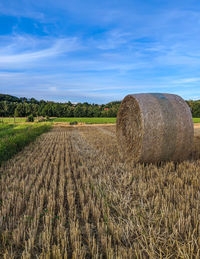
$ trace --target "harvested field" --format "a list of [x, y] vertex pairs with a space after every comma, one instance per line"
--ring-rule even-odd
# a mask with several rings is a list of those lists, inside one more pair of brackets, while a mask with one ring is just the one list
[[195, 148], [192, 160], [179, 163], [168, 162], [160, 165], [130, 164], [124, 164], [119, 157], [114, 126], [95, 126], [93, 127], [55, 127], [49, 132], [43, 135], [34, 143], [28, 146], [0, 169], [0, 258], [124, 258], [199, 258], [200, 254], [200, 144], [200, 128], [195, 128]]

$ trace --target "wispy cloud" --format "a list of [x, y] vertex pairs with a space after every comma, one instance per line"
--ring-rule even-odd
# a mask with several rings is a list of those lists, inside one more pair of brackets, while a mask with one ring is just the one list
[[177, 80], [176, 80], [172, 83], [179, 84], [188, 84], [193, 83], [200, 82], [200, 77], [196, 77], [198, 78], [184, 78]]
[[106, 32], [102, 35], [100, 35], [100, 38], [94, 39], [89, 43], [92, 44], [93, 42], [94, 47], [98, 48], [102, 50], [108, 50], [117, 49], [121, 46], [122, 46], [126, 44], [130, 41], [132, 34], [133, 33], [127, 32], [122, 32], [118, 30], [113, 30]]
[[[5, 68], [7, 64], [14, 64], [12, 65], [18, 64], [22, 65], [23, 64], [38, 61], [38, 62], [43, 59], [48, 58], [55, 57], [59, 56], [63, 54], [70, 53], [78, 48], [77, 38], [68, 38], [52, 39], [40, 40], [28, 37], [28, 41], [25, 37], [17, 37], [17, 43], [14, 43], [15, 39], [12, 38], [12, 42], [8, 45], [0, 47], [0, 66]], [[44, 47], [45, 43], [50, 46]]]

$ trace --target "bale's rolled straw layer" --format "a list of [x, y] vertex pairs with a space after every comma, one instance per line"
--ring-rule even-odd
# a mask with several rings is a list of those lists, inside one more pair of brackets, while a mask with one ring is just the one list
[[138, 94], [126, 96], [122, 102], [117, 117], [117, 137], [120, 149], [120, 152], [123, 156], [125, 160], [130, 160], [136, 162], [155, 162], [172, 160], [173, 161], [181, 161], [187, 159], [191, 153], [193, 142], [193, 124], [191, 112], [188, 106], [182, 98], [176, 95], [168, 94]]

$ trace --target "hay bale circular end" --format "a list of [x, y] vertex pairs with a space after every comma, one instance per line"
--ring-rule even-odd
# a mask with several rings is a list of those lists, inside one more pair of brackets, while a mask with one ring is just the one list
[[172, 161], [182, 161], [188, 158], [192, 150], [194, 130], [191, 112], [189, 107], [183, 99], [179, 96], [171, 94], [149, 93], [151, 94], [135, 94], [126, 96], [122, 102], [117, 117], [117, 121], [116, 128], [119, 150], [124, 160], [136, 162], [149, 162]]

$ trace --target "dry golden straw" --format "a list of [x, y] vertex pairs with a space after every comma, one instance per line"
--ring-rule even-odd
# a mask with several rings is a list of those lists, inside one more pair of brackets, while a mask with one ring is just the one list
[[0, 167], [0, 259], [67, 259], [71, 258], [85, 259], [89, 258], [96, 259], [104, 258], [115, 259], [149, 258], [153, 259], [170, 258], [200, 258], [200, 159], [200, 128], [195, 127], [194, 151], [196, 160], [183, 162], [176, 165], [172, 162], [162, 163], [159, 167], [155, 165], [138, 163], [134, 166], [130, 163], [122, 163], [117, 149], [117, 139], [115, 135], [115, 126], [102, 126], [96, 125], [81, 127], [62, 127], [56, 126], [49, 132], [41, 136], [37, 140]]
[[182, 161], [188, 158], [192, 151], [194, 131], [191, 112], [189, 107], [181, 97], [173, 94], [150, 93], [148, 94], [139, 94], [127, 95], [122, 102], [118, 113], [116, 130], [117, 132], [117, 138], [120, 152], [125, 160], [136, 162], [149, 162], [172, 161]]

